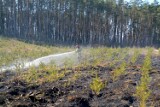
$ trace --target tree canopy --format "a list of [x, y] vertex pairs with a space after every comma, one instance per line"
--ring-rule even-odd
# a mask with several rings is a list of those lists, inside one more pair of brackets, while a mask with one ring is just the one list
[[12, 37], [28, 41], [35, 41], [41, 43], [54, 44], [68, 45], [72, 45], [77, 43], [85, 45], [96, 45], [94, 44], [109, 46], [122, 46], [120, 47], [129, 46], [160, 46], [160, 4], [155, 0], [154, 3], [150, 4], [141, 0], [133, 0], [130, 2], [126, 2], [123, 0], [0, 0], [0, 34], [8, 37]]

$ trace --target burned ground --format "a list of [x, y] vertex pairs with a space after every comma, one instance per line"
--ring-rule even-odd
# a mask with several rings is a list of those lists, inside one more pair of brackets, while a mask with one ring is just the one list
[[[16, 78], [19, 74], [8, 71], [0, 74], [0, 105], [7, 107], [64, 107], [129, 107], [131, 106], [136, 107], [139, 105], [139, 101], [135, 96], [136, 87], [140, 80], [141, 76], [141, 69], [144, 57], [144, 56], [140, 55], [138, 61], [134, 64], [128, 63], [126, 69], [125, 75], [121, 75], [115, 82], [111, 78], [114, 67], [110, 67], [107, 63], [103, 65], [92, 66], [82, 67], [78, 70], [74, 69], [70, 69], [69, 73], [65, 74], [65, 76], [56, 81], [52, 82], [45, 82], [40, 84], [32, 83], [27, 82], [22, 79]], [[160, 57], [154, 56], [152, 59], [152, 68], [149, 74], [151, 78], [151, 83], [150, 81], [149, 89], [151, 90], [151, 94], [147, 102], [147, 106], [151, 106], [158, 107], [160, 106], [160, 82], [159, 84], [160, 78]], [[99, 95], [94, 94], [88, 85], [91, 83], [92, 79], [95, 75], [94, 74], [95, 70], [101, 79], [106, 84], [105, 88], [101, 90]], [[74, 81], [68, 81], [76, 72], [82, 74]]]

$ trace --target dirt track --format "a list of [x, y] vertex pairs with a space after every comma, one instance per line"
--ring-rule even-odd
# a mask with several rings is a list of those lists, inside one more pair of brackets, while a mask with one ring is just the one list
[[[126, 69], [127, 73], [126, 74], [121, 76], [118, 80], [113, 82], [111, 78], [111, 74], [114, 68], [111, 68], [107, 66], [108, 65], [102, 66], [92, 67], [92, 66], [85, 68], [81, 68], [81, 75], [75, 82], [71, 82], [68, 86], [64, 86], [68, 79], [72, 77], [75, 71], [76, 70], [72, 70], [72, 72], [67, 74], [66, 75], [65, 77], [55, 82], [49, 83], [44, 83], [40, 85], [26, 83], [25, 81], [19, 80], [14, 78], [17, 74], [12, 73], [8, 71], [9, 72], [1, 73], [0, 76], [0, 105], [3, 105], [5, 107], [57, 107], [111, 107], [130, 107], [128, 106], [138, 107], [138, 103], [139, 103], [134, 95], [136, 87], [141, 76], [140, 70], [144, 56], [141, 56], [137, 59], [139, 59], [135, 65], [131, 64], [128, 65]], [[153, 57], [152, 60], [152, 69], [150, 72], [150, 76], [152, 80], [149, 86], [152, 92], [150, 97], [148, 101], [147, 102], [147, 106], [151, 106], [158, 107], [160, 106], [160, 82], [159, 84], [160, 78], [160, 57]], [[106, 87], [102, 90], [101, 91], [99, 95], [97, 96], [92, 92], [89, 86], [93, 77], [95, 77], [90, 73], [91, 69], [98, 71], [98, 75], [102, 80], [104, 82], [108, 81]]]

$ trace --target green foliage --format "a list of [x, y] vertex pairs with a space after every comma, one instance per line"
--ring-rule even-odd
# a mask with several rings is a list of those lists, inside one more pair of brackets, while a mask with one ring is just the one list
[[140, 101], [140, 105], [138, 106], [142, 107], [146, 107], [146, 102], [149, 97], [151, 92], [150, 91], [146, 86], [145, 83], [141, 83], [140, 85], [136, 87], [136, 92], [135, 96], [138, 97], [139, 101]]
[[25, 73], [23, 73], [21, 77], [28, 82], [32, 83], [36, 83], [40, 84], [46, 82], [52, 82], [57, 80], [65, 76], [66, 73], [69, 73], [66, 71], [59, 72], [58, 70], [60, 70], [54, 65], [49, 65], [45, 66], [42, 64], [40, 65], [42, 66], [37, 69], [33, 66], [29, 68], [29, 70]]
[[128, 50], [130, 49], [126, 48], [122, 48], [122, 51], [119, 56], [120, 56], [119, 59], [123, 61], [124, 59], [125, 61], [125, 59], [128, 54]]
[[150, 83], [151, 79], [149, 76], [149, 71], [151, 68], [151, 56], [152, 50], [149, 50], [144, 60], [144, 61], [141, 71], [142, 69], [142, 73], [141, 76], [142, 74], [139, 85], [136, 87], [136, 92], [135, 96], [139, 99], [140, 103], [140, 107], [146, 107], [146, 102], [149, 97], [151, 92], [148, 87], [149, 83]]
[[148, 52], [144, 60], [144, 62], [141, 70], [147, 72], [148, 74], [148, 72], [151, 68], [151, 52]]
[[129, 48], [111, 48], [103, 47], [100, 47], [96, 48], [91, 48], [89, 52], [90, 53], [90, 57], [87, 57], [87, 59], [91, 59], [87, 61], [87, 64], [89, 64], [95, 67], [98, 65], [102, 65], [101, 64], [103, 65], [104, 63], [106, 64], [108, 63], [110, 67], [114, 67], [114, 65], [121, 61], [125, 59], [128, 53]]
[[136, 87], [136, 91], [135, 96], [139, 99], [140, 105], [140, 107], [146, 107], [146, 102], [149, 97], [151, 92], [148, 87], [148, 86], [150, 82], [150, 78], [148, 74], [144, 74], [146, 75], [142, 75], [140, 82], [140, 84]]
[[138, 57], [140, 53], [138, 49], [135, 49], [134, 52], [133, 56], [131, 58], [131, 63], [134, 64], [137, 60]]
[[60, 73], [59, 74], [58, 70], [54, 69], [50, 70], [51, 71], [47, 70], [49, 71], [49, 75], [44, 76], [44, 81], [49, 82], [55, 81], [59, 79], [60, 78], [64, 77], [65, 75], [65, 73], [64, 72]]
[[123, 75], [127, 72], [125, 72], [126, 66], [126, 62], [122, 62], [119, 68], [115, 69], [113, 72], [112, 77], [113, 81], [117, 80], [119, 76]]
[[90, 83], [90, 88], [91, 88], [93, 92], [95, 92], [96, 95], [99, 95], [99, 93], [105, 86], [105, 85], [97, 75], [95, 76], [97, 77], [93, 78], [91, 85]]
[[113, 49], [111, 48], [109, 49], [108, 50], [105, 55], [104, 57], [106, 57], [106, 59], [111, 60], [113, 53]]
[[37, 69], [33, 66], [31, 66], [28, 71], [28, 73], [24, 75], [24, 79], [28, 82], [35, 82], [38, 78]]

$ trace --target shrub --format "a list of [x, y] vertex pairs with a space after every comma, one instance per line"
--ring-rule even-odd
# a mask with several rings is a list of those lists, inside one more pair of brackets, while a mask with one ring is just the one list
[[131, 63], [134, 64], [137, 60], [138, 57], [140, 53], [138, 49], [137, 48], [134, 52], [134, 53], [131, 59]]
[[105, 85], [100, 78], [96, 75], [95, 79], [94, 77], [91, 84], [90, 83], [90, 87], [95, 94], [98, 95], [99, 95], [99, 93], [105, 86]]
[[113, 72], [112, 77], [113, 81], [117, 80], [119, 76], [125, 74], [126, 64], [126, 62], [122, 62], [122, 63], [119, 68], [115, 69]]

